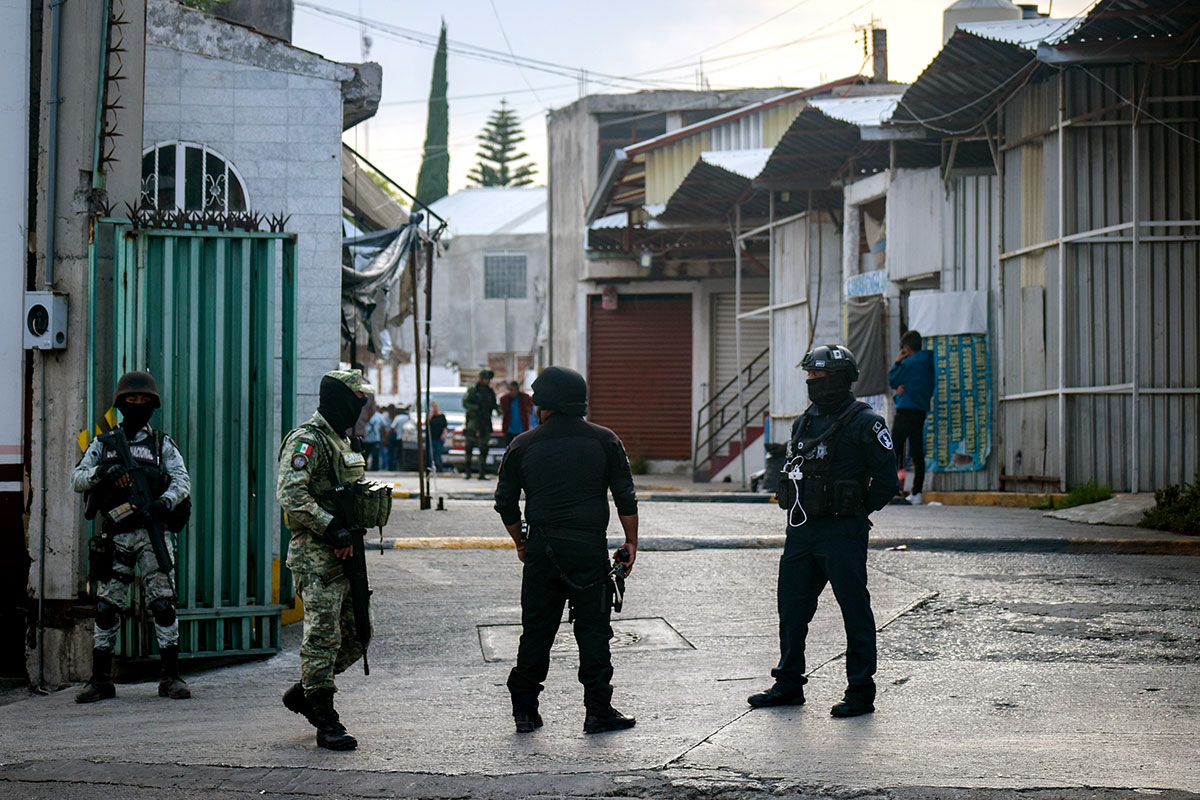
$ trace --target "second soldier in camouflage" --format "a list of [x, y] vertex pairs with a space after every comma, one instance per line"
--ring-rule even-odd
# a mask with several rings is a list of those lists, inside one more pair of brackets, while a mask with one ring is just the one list
[[341, 723], [333, 704], [335, 677], [363, 656], [363, 646], [356, 640], [349, 581], [344, 573], [344, 563], [353, 553], [353, 540], [346, 520], [340, 519], [328, 496], [335, 485], [358, 482], [365, 474], [366, 462], [347, 434], [374, 388], [366, 382], [359, 370], [334, 370], [321, 378], [318, 412], [286, 436], [280, 448], [277, 494], [291, 532], [287, 563], [294, 575], [296, 590], [305, 607], [303, 640], [301, 647], [301, 680], [284, 694], [284, 705], [307, 718], [317, 730], [317, 745], [333, 750], [353, 750], [358, 744]]

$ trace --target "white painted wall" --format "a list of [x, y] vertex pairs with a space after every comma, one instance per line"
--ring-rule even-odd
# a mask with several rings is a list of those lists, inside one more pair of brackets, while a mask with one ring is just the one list
[[937, 167], [925, 169], [899, 169], [892, 171], [888, 190], [887, 263], [889, 280], [896, 281], [940, 272], [942, 268], [943, 244], [947, 237], [943, 234], [944, 212], [948, 204], [945, 189]]
[[[0, 464], [16, 464], [22, 462], [23, 415], [23, 294], [19, 289], [25, 285], [28, 193], [29, 49], [29, 0], [0, 0], [0, 72], [9, 77], [0, 84], [0, 144], [4, 157], [0, 159], [0, 185], [7, 188], [0, 196], [0, 285], [9, 288], [0, 294], [0, 318], [6, 321], [0, 333], [0, 407], [7, 410], [0, 422]], [[0, 482], [0, 492], [20, 491], [20, 482]]]

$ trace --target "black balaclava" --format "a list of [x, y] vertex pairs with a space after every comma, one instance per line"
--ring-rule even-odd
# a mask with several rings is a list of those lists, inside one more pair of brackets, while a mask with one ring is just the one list
[[850, 374], [838, 370], [821, 377], [808, 378], [806, 382], [810, 399], [823, 414], [838, 410], [849, 402], [852, 397]]
[[367, 400], [359, 397], [344, 383], [326, 374], [320, 382], [318, 411], [340, 435], [345, 435], [347, 430], [356, 423]]
[[150, 403], [137, 404], [128, 402], [123, 398], [116, 408], [122, 413], [121, 427], [125, 432], [127, 438], [131, 438], [140, 430], [147, 425], [155, 409], [154, 405]]

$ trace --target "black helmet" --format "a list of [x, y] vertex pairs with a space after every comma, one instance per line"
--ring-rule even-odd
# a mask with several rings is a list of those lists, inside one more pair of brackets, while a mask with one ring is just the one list
[[130, 371], [121, 376], [118, 382], [113, 403], [113, 407], [119, 407], [124, 397], [128, 395], [139, 394], [147, 395], [153, 398], [153, 408], [161, 408], [161, 401], [155, 379], [150, 373], [142, 371]]
[[537, 407], [552, 410], [572, 416], [584, 416], [587, 412], [587, 386], [586, 381], [581, 374], [571, 368], [552, 366], [545, 369], [533, 382], [533, 402]]
[[805, 371], [818, 370], [825, 370], [831, 373], [843, 372], [848, 374], [851, 384], [859, 379], [860, 371], [853, 353], [843, 345], [832, 344], [817, 346], [807, 353], [799, 364]]

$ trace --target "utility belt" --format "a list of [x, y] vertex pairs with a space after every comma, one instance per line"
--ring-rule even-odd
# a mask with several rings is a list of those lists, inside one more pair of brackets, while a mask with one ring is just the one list
[[529, 538], [544, 537], [552, 539], [559, 539], [586, 544], [597, 544], [602, 547], [607, 547], [607, 533], [602, 530], [587, 530], [567, 528], [555, 526], [531, 526], [529, 528]]
[[865, 511], [865, 490], [861, 483], [855, 480], [828, 481], [820, 477], [813, 477], [798, 481], [799, 487], [799, 502], [810, 521], [830, 517], [852, 517], [861, 516]]

